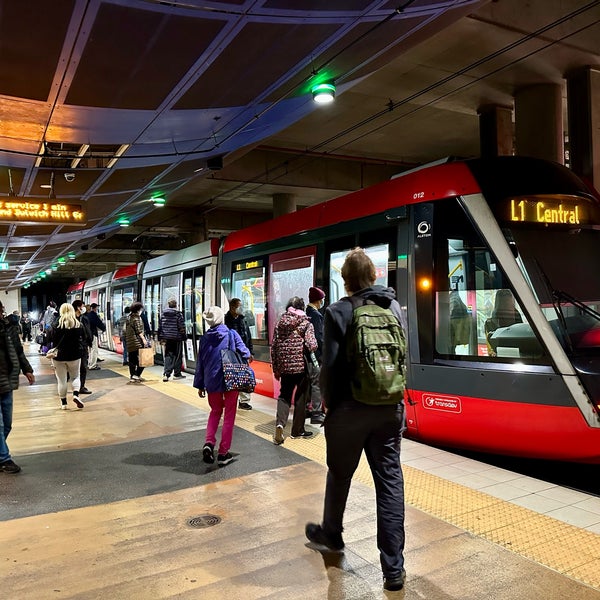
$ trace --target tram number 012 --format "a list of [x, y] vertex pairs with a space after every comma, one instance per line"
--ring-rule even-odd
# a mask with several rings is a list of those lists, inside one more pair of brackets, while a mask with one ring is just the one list
[[413, 200], [417, 200], [422, 199], [425, 197], [425, 192], [417, 192], [413, 194]]

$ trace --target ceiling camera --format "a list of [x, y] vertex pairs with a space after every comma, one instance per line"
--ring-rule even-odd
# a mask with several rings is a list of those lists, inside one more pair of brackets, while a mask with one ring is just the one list
[[72, 183], [75, 179], [75, 173], [71, 172], [65, 172], [64, 175], [65, 180], [70, 183], [71, 181]]

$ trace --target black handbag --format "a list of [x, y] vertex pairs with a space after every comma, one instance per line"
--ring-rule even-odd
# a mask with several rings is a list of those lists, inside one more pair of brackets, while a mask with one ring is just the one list
[[234, 390], [246, 392], [253, 392], [256, 384], [255, 376], [254, 372], [250, 366], [232, 346], [233, 333], [229, 331], [228, 347], [221, 350], [221, 356], [225, 387], [225, 391], [232, 391]]

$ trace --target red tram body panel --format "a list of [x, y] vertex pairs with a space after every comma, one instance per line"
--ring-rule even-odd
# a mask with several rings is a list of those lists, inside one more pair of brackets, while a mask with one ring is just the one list
[[[227, 235], [218, 246], [212, 241], [212, 253], [218, 256], [216, 275], [188, 284], [198, 306], [214, 302], [226, 309], [229, 298], [239, 297], [252, 334], [258, 393], [275, 396], [278, 390], [270, 365], [270, 346], [274, 325], [291, 295], [305, 296], [314, 284], [326, 292], [326, 305], [345, 296], [340, 270], [348, 250], [361, 245], [376, 264], [377, 283], [395, 288], [404, 316], [408, 342], [406, 412], [408, 437], [439, 445], [524, 457], [600, 463], [600, 252], [600, 204], [597, 193], [562, 165], [520, 156], [440, 163], [404, 173], [391, 180]], [[181, 270], [175, 259], [165, 267], [165, 273]], [[194, 341], [204, 325], [197, 321]]]

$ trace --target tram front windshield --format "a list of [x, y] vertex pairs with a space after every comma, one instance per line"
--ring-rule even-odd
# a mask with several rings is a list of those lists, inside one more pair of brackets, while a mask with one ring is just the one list
[[[567, 351], [579, 352], [595, 348], [600, 351], [600, 236], [600, 220], [597, 207], [584, 198], [564, 197], [527, 197], [527, 211], [514, 210], [513, 216], [520, 217], [504, 229], [508, 241], [516, 247], [517, 260], [533, 288], [543, 312]], [[520, 201], [513, 201], [513, 208], [519, 206]]]

